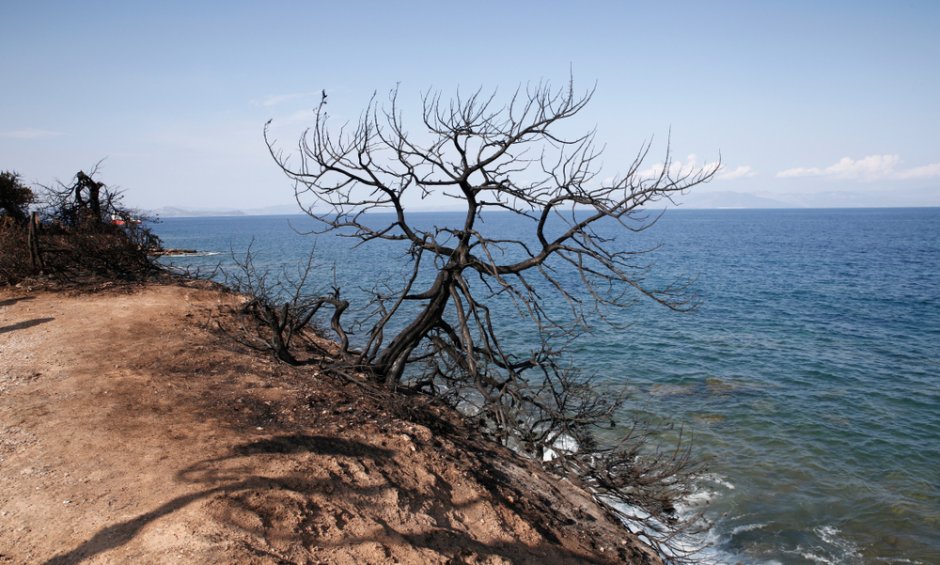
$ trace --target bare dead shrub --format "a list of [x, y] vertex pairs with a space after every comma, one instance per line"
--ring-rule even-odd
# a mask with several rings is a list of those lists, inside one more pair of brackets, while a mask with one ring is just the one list
[[[344, 352], [348, 349], [348, 338], [341, 324], [341, 318], [349, 303], [340, 298], [340, 290], [336, 286], [328, 293], [313, 293], [308, 285], [315, 265], [313, 251], [308, 255], [305, 262], [292, 273], [286, 267], [273, 274], [270, 270], [257, 269], [251, 244], [243, 257], [233, 255], [234, 269], [222, 270], [222, 279], [226, 287], [246, 296], [246, 301], [242, 307], [242, 314], [249, 314], [254, 323], [244, 324], [237, 328], [221, 328], [242, 343], [254, 349], [270, 352], [280, 361], [293, 365], [303, 364], [293, 351], [294, 338], [304, 338], [304, 331], [311, 329], [311, 322], [325, 305], [333, 308], [331, 325]], [[304, 340], [309, 347], [314, 344], [309, 340]]]
[[[69, 184], [58, 181], [53, 185], [40, 187], [41, 222], [37, 227], [38, 250], [42, 260], [41, 274], [54, 281], [77, 281], [95, 279], [141, 280], [157, 273], [159, 269], [149, 256], [149, 251], [160, 248], [160, 241], [145, 223], [153, 220], [125, 207], [122, 202], [122, 193], [95, 179], [99, 169], [97, 165], [89, 174], [80, 170]], [[18, 245], [8, 254], [17, 256], [14, 272], [16, 278], [39, 275], [36, 269], [26, 268], [21, 254], [28, 253], [28, 247]]]

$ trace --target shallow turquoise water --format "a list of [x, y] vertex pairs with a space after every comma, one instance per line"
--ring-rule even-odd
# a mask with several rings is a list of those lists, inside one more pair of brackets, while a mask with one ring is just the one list
[[[707, 515], [716, 524], [710, 533], [718, 559], [725, 561], [799, 563], [940, 563], [940, 243], [940, 209], [671, 211], [650, 231], [622, 243], [638, 247], [664, 243], [651, 257], [656, 277], [693, 276], [700, 307], [687, 315], [642, 302], [622, 315], [632, 326], [626, 330], [603, 329], [571, 348], [571, 360], [601, 378], [627, 384], [633, 389], [634, 410], [658, 417], [668, 413], [694, 433], [696, 452], [708, 459], [713, 479], [703, 484], [697, 500], [709, 499]], [[273, 266], [295, 262], [309, 251], [315, 238], [294, 232], [312, 227], [305, 217], [169, 218], [155, 227], [167, 245], [221, 253], [211, 257], [171, 259], [172, 263], [213, 265], [233, 251], [241, 254], [253, 237], [260, 265]], [[356, 298], [375, 281], [401, 276], [403, 261], [398, 251], [378, 244], [351, 250], [351, 241], [321, 236], [316, 242], [318, 263], [334, 267], [348, 297]], [[496, 214], [486, 222], [495, 231], [510, 235], [517, 225]], [[453, 222], [453, 215], [427, 213], [415, 217], [427, 224]], [[522, 349], [529, 334], [523, 328], [510, 327], [511, 339]], [[322, 281], [333, 278], [329, 267], [322, 268]]]

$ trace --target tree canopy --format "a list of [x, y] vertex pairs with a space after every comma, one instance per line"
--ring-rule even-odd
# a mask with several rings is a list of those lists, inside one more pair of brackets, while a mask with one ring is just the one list
[[4, 215], [11, 218], [18, 223], [24, 223], [28, 220], [29, 205], [35, 202], [35, 196], [32, 190], [21, 182], [20, 177], [17, 173], [10, 171], [0, 172], [0, 215]]

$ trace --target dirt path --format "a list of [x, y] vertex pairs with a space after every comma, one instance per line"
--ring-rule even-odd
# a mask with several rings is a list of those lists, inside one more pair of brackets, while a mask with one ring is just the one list
[[242, 351], [210, 329], [224, 299], [219, 292], [204, 289], [156, 285], [79, 294], [24, 293], [0, 289], [0, 563], [563, 563], [643, 561], [646, 557], [581, 490], [550, 480], [533, 467], [491, 447], [468, 452], [472, 439], [427, 427], [446, 425], [401, 417], [382, 398], [364, 395], [357, 387], [273, 363], [264, 356]]

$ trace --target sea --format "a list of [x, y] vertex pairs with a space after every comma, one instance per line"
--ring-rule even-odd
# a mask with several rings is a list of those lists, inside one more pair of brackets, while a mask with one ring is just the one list
[[[687, 279], [695, 309], [677, 313], [645, 299], [617, 314], [617, 326], [597, 325], [595, 331], [568, 345], [568, 360], [600, 381], [628, 387], [628, 418], [668, 422], [691, 438], [693, 453], [709, 468], [683, 509], [702, 513], [708, 524], [699, 541], [709, 544], [700, 557], [715, 563], [940, 564], [940, 208], [903, 209], [669, 210], [646, 232], [621, 234], [610, 244], [643, 251], [650, 284]], [[313, 252], [317, 286], [340, 286], [348, 300], [364, 302], [376, 284], [394, 283], [407, 274], [405, 250], [384, 242], [357, 243], [335, 235], [309, 233], [318, 226], [306, 215], [167, 218], [152, 226], [167, 247], [197, 249], [197, 255], [163, 259], [169, 266], [218, 277], [250, 248], [257, 268], [290, 274]], [[487, 215], [485, 228], [504, 236], [528, 237], [511, 214]], [[459, 215], [427, 212], [412, 215], [413, 222], [426, 227], [453, 224]], [[534, 347], [532, 334], [509, 326], [509, 340], [518, 348]], [[560, 300], [549, 292], [541, 294], [545, 301]]]

